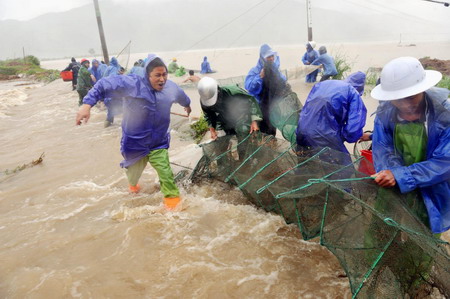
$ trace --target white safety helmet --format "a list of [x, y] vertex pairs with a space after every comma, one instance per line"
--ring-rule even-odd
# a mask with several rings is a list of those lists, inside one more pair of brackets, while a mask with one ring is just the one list
[[419, 60], [413, 57], [401, 57], [392, 60], [383, 67], [380, 77], [380, 84], [372, 90], [371, 95], [375, 99], [383, 101], [390, 101], [404, 98], [421, 93], [436, 85], [441, 80], [442, 76], [440, 72], [432, 70], [425, 70]]
[[310, 45], [313, 50], [316, 46], [316, 42], [312, 41], [310, 41], [306, 43], [306, 46]]
[[212, 106], [216, 103], [217, 99], [218, 88], [218, 84], [216, 80], [210, 77], [203, 77], [199, 82], [197, 87], [199, 92], [200, 98], [201, 103], [205, 106]]

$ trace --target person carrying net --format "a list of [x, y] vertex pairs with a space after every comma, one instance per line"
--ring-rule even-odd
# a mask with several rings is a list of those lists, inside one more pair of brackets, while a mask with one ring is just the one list
[[282, 96], [287, 85], [285, 76], [280, 71], [280, 59], [277, 53], [269, 45], [265, 44], [260, 47], [260, 56], [257, 65], [251, 69], [245, 79], [245, 88], [249, 94], [256, 98], [260, 106], [263, 116], [260, 126], [261, 132], [270, 135], [276, 136], [276, 129], [270, 121], [270, 110], [273, 103]]
[[[224, 142], [224, 148], [218, 149], [218, 152], [226, 152], [229, 140], [235, 134], [239, 142], [244, 139], [247, 135], [259, 130], [258, 121], [261, 121], [262, 115], [255, 98], [250, 95], [243, 89], [235, 85], [219, 86], [215, 79], [208, 77], [203, 77], [198, 84], [198, 90], [200, 97], [201, 107], [210, 130], [211, 139], [215, 140], [219, 137], [217, 131], [221, 130], [225, 131], [228, 142]], [[243, 159], [245, 152], [245, 148], [238, 147], [239, 159]]]
[[406, 194], [410, 205], [420, 220], [436, 234], [442, 233], [450, 229], [450, 104], [448, 100], [449, 90], [433, 87], [442, 79], [442, 74], [436, 71], [425, 70], [418, 59], [411, 57], [401, 57], [391, 61], [385, 65], [381, 73], [381, 84], [372, 89], [371, 96], [384, 104], [378, 107], [376, 115], [373, 136], [373, 157], [375, 168], [377, 172], [374, 176], [377, 184], [386, 188], [398, 186], [400, 192]]
[[[304, 65], [311, 65], [311, 63], [315, 61], [319, 56], [319, 52], [316, 50], [314, 50], [316, 44], [314, 41], [310, 41], [306, 43], [306, 51], [303, 56], [302, 61]], [[312, 83], [316, 82], [316, 80], [319, 70], [316, 70], [306, 75], [306, 83]]]
[[297, 137], [298, 152], [310, 149], [328, 147], [345, 154], [339, 156], [337, 162], [342, 165], [351, 164], [351, 159], [347, 149], [344, 144], [344, 142], [352, 143], [357, 141], [361, 138], [366, 121], [367, 110], [361, 98], [361, 96], [364, 90], [365, 74], [361, 72], [357, 72], [350, 75], [345, 81], [337, 80], [329, 80], [318, 83], [313, 87], [307, 98], [304, 106], [300, 114], [296, 133]]

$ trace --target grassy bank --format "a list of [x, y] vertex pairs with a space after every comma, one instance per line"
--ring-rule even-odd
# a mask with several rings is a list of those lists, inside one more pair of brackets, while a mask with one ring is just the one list
[[44, 69], [40, 67], [40, 63], [39, 59], [35, 57], [30, 55], [25, 57], [25, 59], [15, 59], [0, 61], [0, 79], [9, 79], [16, 78], [22, 75], [26, 77], [40, 81], [46, 82], [50, 82], [59, 78], [60, 76], [58, 70]]

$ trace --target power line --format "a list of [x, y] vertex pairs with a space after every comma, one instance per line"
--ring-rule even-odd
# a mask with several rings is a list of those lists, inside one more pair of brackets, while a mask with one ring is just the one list
[[422, 0], [424, 1], [431, 2], [435, 3], [442, 4], [446, 7], [449, 7], [450, 5], [450, 3], [448, 2], [439, 1], [433, 0]]
[[[420, 21], [421, 23], [425, 24], [429, 24], [430, 21], [420, 17], [415, 16], [393, 8], [388, 8], [385, 6], [381, 4], [375, 2], [371, 0], [366, 0], [374, 6], [378, 7], [378, 10], [377, 8], [367, 6], [362, 4], [363, 3], [356, 2], [349, 0], [344, 0], [344, 1], [352, 4], [366, 9], [370, 11], [376, 11], [383, 14], [388, 14], [397, 18], [401, 18], [405, 20], [416, 22]], [[382, 10], [379, 9], [380, 7]]]
[[[270, 13], [274, 11], [281, 3], [285, 1], [286, 0], [280, 0], [271, 8], [264, 14], [254, 23], [250, 26], [242, 33], [235, 39], [225, 47], [225, 49], [229, 48], [232, 45], [245, 35], [255, 26], [264, 18]], [[212, 60], [211, 58], [211, 62], [212, 62], [220, 56], [220, 54], [217, 54]]]
[[273, 6], [269, 11], [262, 16], [253, 24], [249, 27], [240, 35], [233, 41], [227, 46], [227, 48], [229, 47], [241, 38], [246, 34], [255, 26], [264, 18], [270, 13], [274, 11], [281, 3], [285, 1], [286, 0], [281, 0]]
[[267, 0], [262, 0], [245, 11], [228, 22], [221, 26], [219, 28], [208, 34], [199, 40], [189, 47], [182, 51], [183, 52], [178, 53], [178, 56], [187, 51], [193, 48], [200, 43], [216, 33], [229, 25], [238, 19], [252, 10], [263, 3], [269, 1]]

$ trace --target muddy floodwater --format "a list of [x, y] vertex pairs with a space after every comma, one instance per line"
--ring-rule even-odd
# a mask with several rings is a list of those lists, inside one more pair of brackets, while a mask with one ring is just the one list
[[[181, 186], [185, 209], [177, 213], [166, 213], [161, 210], [161, 195], [156, 173], [148, 166], [140, 182], [143, 190], [139, 195], [128, 194], [126, 176], [119, 166], [121, 159], [119, 148], [121, 135], [120, 122], [104, 130], [105, 111], [93, 107], [91, 121], [85, 126], [74, 126], [78, 95], [71, 91], [71, 85], [58, 80], [47, 85], [16, 81], [0, 82], [0, 263], [0, 298], [7, 298], [245, 298], [347, 298], [351, 296], [348, 285], [336, 258], [316, 241], [304, 242], [295, 226], [285, 224], [281, 217], [267, 213], [248, 204], [238, 189], [220, 183], [206, 182], [197, 186], [186, 185]], [[172, 123], [171, 162], [193, 168], [201, 155], [201, 150], [193, 142], [187, 131], [189, 119], [173, 116]], [[44, 160], [41, 164], [7, 175], [3, 173], [38, 158], [44, 152]], [[173, 165], [174, 173], [184, 169]]]

